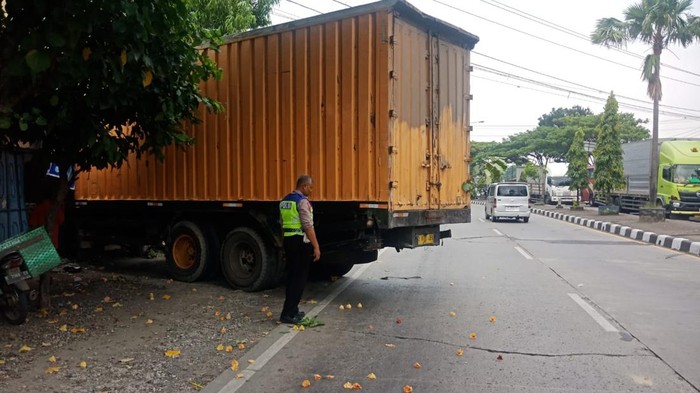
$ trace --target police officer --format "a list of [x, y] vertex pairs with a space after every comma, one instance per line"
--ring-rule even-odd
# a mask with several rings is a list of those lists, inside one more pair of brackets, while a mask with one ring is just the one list
[[298, 324], [304, 317], [304, 312], [300, 312], [298, 308], [308, 277], [311, 261], [318, 261], [320, 257], [320, 250], [314, 229], [313, 218], [313, 210], [308, 198], [313, 189], [312, 177], [304, 174], [298, 178], [295, 190], [286, 196], [279, 204], [284, 238], [284, 248], [288, 275], [286, 288], [285, 301], [279, 322]]

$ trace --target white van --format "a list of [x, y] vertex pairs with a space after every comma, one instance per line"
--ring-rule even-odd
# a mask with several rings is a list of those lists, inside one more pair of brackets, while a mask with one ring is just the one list
[[516, 182], [507, 182], [503, 183], [493, 183], [488, 189], [485, 210], [485, 218], [490, 219], [494, 222], [501, 218], [522, 219], [526, 224], [529, 220], [530, 213], [529, 206], [529, 191], [526, 183]]

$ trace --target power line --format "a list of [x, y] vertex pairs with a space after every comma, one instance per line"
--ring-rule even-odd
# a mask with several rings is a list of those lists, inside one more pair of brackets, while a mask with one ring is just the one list
[[[587, 43], [593, 43], [588, 36], [542, 18], [536, 16], [511, 6], [502, 3], [496, 0], [491, 0], [493, 4], [486, 0], [479, 0], [484, 3], [535, 22], [586, 41]], [[640, 59], [644, 59], [644, 56], [621, 48], [613, 47], [610, 48], [624, 54]], [[677, 67], [663, 63], [660, 63], [663, 67], [679, 71], [696, 76], [700, 76], [700, 74]]]
[[[514, 31], [519, 33], [557, 46], [591, 57], [601, 60], [623, 67], [639, 71], [638, 68], [599, 56], [550, 40], [512, 27], [478, 15], [451, 5], [439, 0], [431, 0], [434, 2], [463, 13]], [[681, 80], [665, 76], [661, 76], [662, 78], [679, 82], [691, 85], [700, 86], [696, 84]]]
[[[541, 72], [537, 71], [512, 63], [490, 56], [482, 54], [482, 53], [472, 50], [472, 53], [518, 68], [540, 75], [556, 80], [570, 84], [579, 87], [587, 89], [598, 93], [607, 94], [608, 92], [601, 89], [591, 87], [557, 77]], [[683, 110], [700, 113], [700, 110], [696, 109], [679, 107], [667, 105], [659, 105], [661, 106], [674, 109]], [[643, 103], [648, 103], [646, 101], [639, 99], [618, 94], [616, 96]]]
[[349, 8], [351, 7], [351, 6], [347, 4], [337, 0], [331, 0], [334, 2], [338, 4], [344, 5], [345, 6]]
[[323, 13], [317, 10], [299, 3], [293, 0], [285, 0], [291, 3], [306, 9], [310, 10], [319, 14], [321, 14]]
[[286, 15], [282, 14], [281, 12], [274, 9], [273, 8], [272, 13], [273, 15], [281, 17], [286, 19], [292, 21], [296, 20], [296, 18]]
[[[476, 75], [472, 75], [472, 77], [512, 86], [520, 88], [567, 98], [572, 94], [579, 96], [578, 100], [597, 104], [606, 102], [606, 98], [591, 95], [551, 85], [544, 82], [532, 80], [507, 73], [491, 72], [497, 75], [519, 80], [523, 82], [538, 85], [553, 90], [566, 92], [566, 95], [558, 94], [549, 91], [537, 89], [532, 87], [515, 84], [488, 78]], [[619, 106], [638, 111], [648, 113], [653, 112], [650, 108], [628, 103], [618, 100]], [[700, 116], [696, 116], [668, 111], [660, 111], [659, 113], [664, 115], [671, 116], [689, 118], [700, 120]], [[484, 69], [485, 73], [491, 71]]]

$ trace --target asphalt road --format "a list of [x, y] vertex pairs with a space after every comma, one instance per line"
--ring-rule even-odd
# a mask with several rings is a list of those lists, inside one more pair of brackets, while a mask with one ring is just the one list
[[[453, 238], [445, 241], [444, 246], [399, 252], [387, 249], [376, 263], [355, 267], [352, 274], [324, 290], [315, 283], [308, 293], [321, 303], [305, 305], [307, 312], [321, 309], [330, 300], [317, 316], [327, 325], [295, 333], [283, 325], [251, 352], [255, 363], [240, 358], [241, 371], [226, 370], [206, 391], [245, 392], [343, 392], [345, 382], [358, 383], [368, 392], [401, 392], [407, 384], [416, 392], [699, 392], [700, 384], [700, 259], [540, 216], [532, 216], [530, 222], [483, 222], [483, 210], [475, 207], [472, 224], [452, 226]], [[306, 390], [300, 386], [305, 379], [312, 384]], [[340, 305], [352, 304], [352, 309], [339, 310]], [[315, 373], [324, 377], [314, 380]]]

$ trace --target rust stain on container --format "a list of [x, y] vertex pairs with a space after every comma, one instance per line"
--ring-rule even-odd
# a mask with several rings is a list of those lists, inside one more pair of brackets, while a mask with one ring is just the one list
[[220, 48], [219, 54], [209, 50], [208, 55], [225, 71], [222, 81], [210, 81], [202, 85], [203, 94], [222, 102], [225, 113], [212, 114], [200, 109], [201, 125], [189, 126], [188, 132], [198, 143], [184, 151], [167, 147], [163, 163], [152, 157], [132, 159], [119, 170], [92, 171], [80, 176], [75, 197], [80, 200], [247, 201], [277, 201], [292, 189], [297, 176], [306, 172], [315, 178], [314, 201], [365, 201], [389, 203], [391, 210], [461, 208], [469, 203], [468, 195], [461, 190], [462, 183], [468, 179], [469, 123], [469, 50], [478, 38], [420, 13], [402, 0], [386, 1], [250, 32], [234, 37]]

